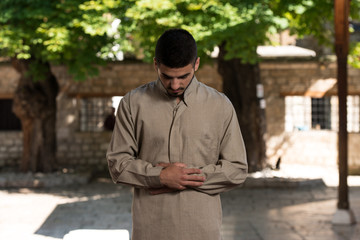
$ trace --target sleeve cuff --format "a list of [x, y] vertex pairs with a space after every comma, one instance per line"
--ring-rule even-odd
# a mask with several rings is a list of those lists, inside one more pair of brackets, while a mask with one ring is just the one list
[[152, 188], [158, 188], [163, 187], [163, 184], [161, 184], [160, 179], [160, 174], [163, 169], [163, 167], [159, 166], [157, 166], [150, 169], [149, 169], [148, 173], [147, 182], [149, 187]]

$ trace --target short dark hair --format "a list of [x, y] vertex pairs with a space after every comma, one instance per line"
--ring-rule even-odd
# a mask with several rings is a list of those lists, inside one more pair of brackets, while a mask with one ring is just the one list
[[197, 57], [197, 48], [195, 40], [191, 34], [187, 31], [182, 29], [169, 29], [162, 34], [158, 40], [156, 46], [155, 55], [155, 59], [158, 64], [163, 64], [171, 68], [179, 68], [187, 66], [189, 64], [195, 64]]

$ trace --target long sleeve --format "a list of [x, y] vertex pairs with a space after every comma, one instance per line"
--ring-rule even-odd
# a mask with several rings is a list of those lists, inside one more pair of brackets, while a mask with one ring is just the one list
[[135, 136], [135, 131], [134, 122], [131, 113], [129, 103], [129, 95], [126, 95], [120, 102], [115, 125], [111, 141], [108, 148], [107, 155], [108, 166], [112, 180], [116, 183], [121, 183], [130, 185], [135, 187], [146, 188], [154, 188], [162, 186], [159, 177], [162, 167], [155, 167], [150, 163], [138, 158], [138, 143]]
[[201, 168], [206, 179], [206, 180], [202, 186], [194, 189], [209, 194], [216, 194], [230, 190], [235, 187], [244, 182], [247, 176], [248, 166], [246, 156], [246, 151], [235, 111], [232, 107], [232, 111], [228, 119], [225, 132], [222, 140], [220, 144], [220, 153], [218, 163], [207, 165]]

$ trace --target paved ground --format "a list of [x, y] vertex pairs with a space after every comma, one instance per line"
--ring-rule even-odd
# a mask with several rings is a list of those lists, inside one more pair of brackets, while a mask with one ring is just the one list
[[[131, 231], [131, 189], [127, 187], [117, 186], [105, 179], [101, 179], [84, 185], [32, 190], [24, 188], [0, 190], [0, 240], [6, 240], [61, 239], [70, 231], [78, 229], [124, 229]], [[239, 188], [222, 195], [223, 211], [223, 240], [299, 240], [360, 240], [360, 223], [351, 226], [334, 226], [331, 222], [332, 216], [336, 209], [337, 188], [316, 185], [285, 188], [274, 187], [270, 188]], [[350, 204], [359, 222], [360, 222], [360, 187], [350, 187]]]

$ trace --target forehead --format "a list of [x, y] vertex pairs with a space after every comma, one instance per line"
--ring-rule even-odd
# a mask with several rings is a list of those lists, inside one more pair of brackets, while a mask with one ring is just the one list
[[167, 65], [160, 64], [158, 67], [160, 73], [170, 76], [174, 77], [181, 76], [186, 74], [191, 73], [192, 69], [193, 69], [193, 65], [192, 64], [188, 64], [187, 66], [179, 68], [172, 68], [165, 66]]

